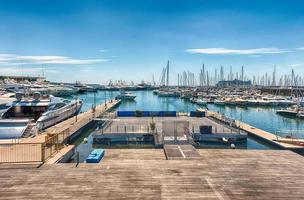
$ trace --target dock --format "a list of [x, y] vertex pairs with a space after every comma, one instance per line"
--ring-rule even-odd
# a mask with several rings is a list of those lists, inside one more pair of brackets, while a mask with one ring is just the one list
[[[274, 134], [260, 129], [250, 125], [244, 122], [242, 122], [238, 120], [234, 120], [234, 125], [242, 130], [255, 137], [268, 143], [281, 149], [286, 149], [296, 151], [304, 151], [304, 139], [300, 139], [284, 138], [280, 136]], [[216, 119], [223, 122], [224, 123], [233, 123], [231, 122], [227, 122], [227, 118], [220, 114], [215, 112], [209, 111], [208, 112], [208, 116]]]
[[[189, 144], [193, 143], [193, 138], [191, 134], [200, 132], [199, 127], [203, 125], [212, 126], [212, 133], [217, 134], [238, 134], [238, 130], [205, 117], [176, 116], [177, 117], [117, 117], [104, 127], [93, 134], [94, 141], [99, 141], [106, 142], [110, 141], [119, 140], [116, 138], [134, 138], [140, 141], [144, 137], [151, 134], [154, 138], [154, 142], [155, 146], [161, 147], [165, 144], [173, 144], [180, 143]], [[153, 131], [151, 127], [152, 122], [155, 124], [155, 128]]]
[[242, 150], [198, 149], [201, 158], [194, 160], [167, 160], [162, 149], [106, 149], [104, 159], [98, 164], [89, 164], [81, 163], [76, 168], [75, 163], [55, 164], [45, 164], [38, 168], [34, 165], [24, 166], [13, 166], [0, 165], [0, 199], [109, 199], [184, 199], [242, 200], [265, 199], [269, 200], [284, 199], [303, 199], [304, 193], [304, 157], [287, 150]]

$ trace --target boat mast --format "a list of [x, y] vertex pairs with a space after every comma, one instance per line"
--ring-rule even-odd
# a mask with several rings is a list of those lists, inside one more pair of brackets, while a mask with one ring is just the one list
[[166, 76], [167, 74], [166, 79], [166, 84], [168, 88], [169, 84], [169, 61], [168, 59], [166, 70]]

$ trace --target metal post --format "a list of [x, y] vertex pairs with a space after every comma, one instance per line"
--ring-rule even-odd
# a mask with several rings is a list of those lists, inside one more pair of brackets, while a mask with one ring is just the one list
[[96, 92], [94, 92], [94, 112], [96, 108]]
[[77, 120], [78, 110], [78, 97], [74, 98], [76, 99], [76, 123], [78, 119]]
[[45, 158], [45, 143], [42, 143], [41, 146], [41, 160], [44, 164]]
[[94, 91], [94, 104], [93, 109], [94, 115], [93, 113], [94, 116], [93, 117], [95, 118], [96, 104], [96, 91]]
[[76, 153], [76, 167], [78, 167], [80, 158], [79, 159], [80, 156], [78, 150]]
[[104, 99], [105, 103], [105, 107], [107, 105], [106, 100], [106, 90], [105, 92], [105, 101]]

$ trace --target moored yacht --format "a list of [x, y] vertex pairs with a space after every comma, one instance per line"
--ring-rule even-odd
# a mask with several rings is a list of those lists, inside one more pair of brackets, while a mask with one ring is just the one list
[[297, 117], [299, 114], [300, 113], [304, 112], [302, 110], [302, 108], [301, 110], [299, 106], [294, 106], [296, 107], [293, 107], [285, 109], [277, 110], [276, 113], [282, 115], [292, 117]]
[[[23, 98], [17, 93], [17, 100], [7, 105], [10, 107], [4, 112], [0, 121], [4, 127], [7, 121], [10, 125], [21, 120], [28, 120], [28, 123], [26, 127], [23, 131], [27, 130], [29, 125], [32, 128], [36, 127], [38, 130], [42, 130], [73, 116], [79, 112], [82, 106], [82, 100], [67, 100], [60, 98], [51, 96], [49, 97], [41, 97], [39, 93], [35, 93], [33, 98]], [[18, 134], [23, 136], [23, 133]]]
[[136, 95], [135, 95], [130, 92], [125, 91], [121, 91], [121, 94], [116, 97], [117, 99], [126, 100], [134, 100], [136, 97]]
[[179, 97], [179, 94], [177, 92], [171, 91], [159, 91], [158, 94], [159, 97]]
[[190, 100], [191, 102], [196, 104], [199, 105], [207, 105], [207, 101], [203, 100], [204, 99], [195, 98], [191, 98]]
[[217, 105], [225, 105], [225, 101], [219, 99], [215, 99], [217, 100], [214, 100], [214, 104]]
[[83, 104], [81, 100], [73, 100], [59, 99], [57, 98], [53, 101], [52, 101], [48, 108], [39, 118], [36, 123], [37, 128], [40, 130], [50, 127], [57, 123], [62, 121], [73, 116], [79, 112]]

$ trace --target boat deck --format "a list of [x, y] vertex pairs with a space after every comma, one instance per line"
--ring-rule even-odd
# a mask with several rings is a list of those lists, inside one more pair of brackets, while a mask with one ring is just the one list
[[303, 199], [304, 193], [304, 158], [290, 151], [266, 150], [197, 150], [202, 158], [195, 160], [166, 160], [163, 149], [106, 149], [105, 158], [98, 164], [79, 164], [77, 168], [74, 164], [46, 164], [38, 168], [34, 166], [14, 166], [0, 165], [0, 199], [123, 199], [212, 199], [216, 200], [243, 199], [249, 200], [254, 199]]

